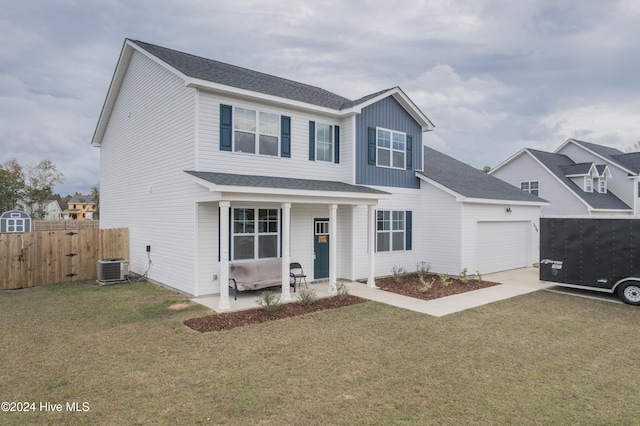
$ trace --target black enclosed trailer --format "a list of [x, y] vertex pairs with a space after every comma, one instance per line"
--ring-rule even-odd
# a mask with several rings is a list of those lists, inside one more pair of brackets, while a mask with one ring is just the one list
[[565, 286], [617, 294], [626, 303], [640, 306], [640, 219], [614, 218], [583, 218], [545, 217], [540, 219], [540, 280], [554, 283]]

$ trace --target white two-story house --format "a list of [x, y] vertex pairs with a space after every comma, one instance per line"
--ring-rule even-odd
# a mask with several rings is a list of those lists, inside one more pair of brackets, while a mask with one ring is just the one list
[[569, 138], [553, 153], [527, 148], [520, 151], [491, 170], [490, 174], [547, 200], [551, 203], [541, 209], [544, 215], [640, 215], [640, 152], [625, 153], [617, 149]]
[[[101, 228], [126, 227], [130, 229], [130, 270], [192, 295], [220, 293], [220, 307], [229, 307], [229, 263], [273, 258], [282, 258], [282, 299], [290, 298], [288, 279], [289, 262], [300, 262], [310, 279], [335, 285], [337, 279], [366, 279], [372, 287], [376, 276], [389, 275], [396, 264], [412, 271], [418, 261], [430, 261], [437, 272], [457, 273], [465, 267], [476, 270], [476, 222], [469, 226], [468, 238], [459, 232], [462, 221], [519, 221], [526, 235], [520, 267], [536, 261], [534, 230], [542, 200], [479, 172], [486, 179], [504, 190], [484, 200], [480, 193], [464, 194], [478, 180], [468, 175], [466, 185], [451, 189], [426, 172], [423, 135], [435, 126], [398, 86], [354, 101], [316, 87], [138, 41], [126, 40], [91, 144], [101, 149]], [[464, 205], [487, 206], [480, 214], [463, 214]], [[444, 227], [428, 216], [436, 211]], [[455, 233], [448, 241], [444, 231], [451, 228]], [[440, 205], [430, 191], [441, 193]], [[471, 168], [455, 161], [455, 168]], [[435, 205], [446, 206], [446, 211], [435, 209]], [[455, 171], [446, 169], [440, 175]]]

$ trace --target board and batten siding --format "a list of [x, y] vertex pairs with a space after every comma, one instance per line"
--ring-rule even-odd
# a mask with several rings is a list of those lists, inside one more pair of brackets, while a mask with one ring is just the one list
[[578, 199], [577, 195], [564, 186], [554, 175], [541, 165], [527, 153], [523, 153], [514, 159], [507, 165], [490, 174], [520, 189], [522, 181], [539, 181], [539, 197], [549, 201], [550, 205], [542, 206], [541, 214], [556, 214], [560, 215], [571, 214], [588, 214], [587, 206]]
[[[220, 96], [203, 90], [199, 94], [199, 111], [198, 170], [240, 174], [288, 177], [305, 179], [328, 180], [352, 183], [352, 147], [353, 132], [351, 119], [337, 119], [272, 105]], [[220, 104], [251, 109], [291, 117], [291, 158], [285, 158], [220, 150]], [[309, 121], [320, 122], [340, 127], [340, 163], [309, 160]]]
[[101, 152], [101, 228], [125, 227], [130, 229], [130, 271], [141, 275], [149, 268], [146, 247], [151, 246], [150, 256], [153, 261], [148, 273], [149, 278], [177, 289], [193, 294], [195, 277], [194, 255], [195, 207], [194, 199], [205, 190], [189, 180], [183, 171], [194, 168], [195, 100], [195, 89], [186, 88], [182, 80], [139, 52], [134, 52], [121, 87], [102, 141]]
[[[360, 114], [356, 116], [356, 183], [366, 185], [387, 186], [418, 189], [420, 186], [419, 179], [415, 177], [415, 170], [422, 169], [422, 128], [400, 104], [392, 97], [388, 97], [364, 108]], [[368, 147], [368, 131], [370, 127], [379, 127], [405, 133], [412, 138], [412, 166], [410, 170], [403, 170], [381, 167], [369, 164]]]

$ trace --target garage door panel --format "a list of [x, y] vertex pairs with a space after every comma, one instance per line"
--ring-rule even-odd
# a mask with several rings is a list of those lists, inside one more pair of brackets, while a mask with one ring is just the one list
[[519, 268], [528, 266], [530, 229], [529, 230], [530, 223], [524, 222], [478, 222], [477, 227], [477, 264], [478, 270], [482, 273], [489, 273]]

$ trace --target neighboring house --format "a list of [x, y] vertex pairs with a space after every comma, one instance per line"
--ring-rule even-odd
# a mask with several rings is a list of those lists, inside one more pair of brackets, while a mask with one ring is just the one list
[[95, 209], [95, 201], [91, 195], [74, 195], [67, 203], [67, 209], [63, 213], [65, 219], [82, 220], [92, 220]]
[[[487, 210], [468, 207], [476, 201], [475, 197], [444, 188], [424, 165], [423, 133], [433, 130], [433, 124], [399, 87], [384, 90], [354, 101], [316, 87], [133, 40], [125, 41], [91, 144], [101, 149], [101, 228], [128, 227], [130, 239], [130, 271], [141, 273], [148, 271], [149, 278], [192, 295], [220, 293], [220, 308], [230, 307], [228, 283], [230, 262], [250, 262], [279, 256], [283, 261], [282, 299], [291, 299], [287, 268], [291, 261], [300, 262], [310, 280], [326, 280], [334, 288], [337, 278], [364, 279], [373, 287], [376, 276], [389, 275], [395, 265], [414, 271], [417, 262], [430, 261], [434, 271], [458, 274], [465, 267], [476, 270], [475, 250], [457, 230], [449, 253], [436, 248], [446, 238], [433, 223], [448, 217], [466, 215], [465, 226], [473, 219], [508, 220], [508, 205], [518, 220], [536, 223], [543, 200], [531, 195], [517, 208], [520, 190], [512, 201], [489, 200]], [[445, 199], [442, 210], [433, 208], [436, 196]], [[531, 247], [531, 236], [521, 243]]]
[[520, 151], [490, 171], [490, 174], [520, 188], [524, 191], [535, 194], [549, 201], [550, 205], [541, 208], [544, 215], [640, 215], [640, 206], [637, 201], [640, 194], [640, 153], [624, 153], [616, 149], [573, 139], [569, 139], [553, 153], [526, 148]]
[[57, 220], [62, 219], [63, 216], [61, 207], [58, 201], [54, 199], [49, 199], [45, 204], [40, 207], [39, 204], [34, 204], [30, 206], [26, 206], [25, 202], [19, 201], [18, 203], [18, 207], [28, 212], [35, 218], [42, 220]]

